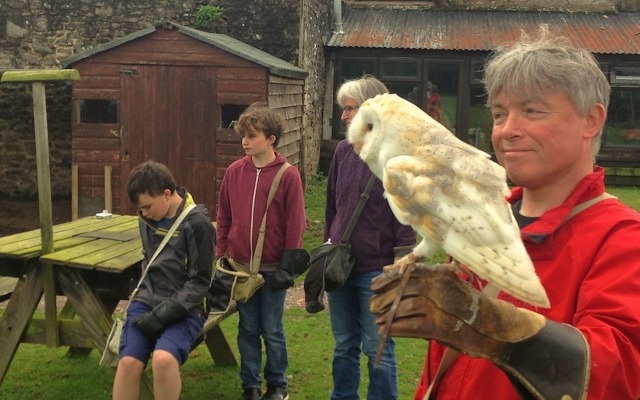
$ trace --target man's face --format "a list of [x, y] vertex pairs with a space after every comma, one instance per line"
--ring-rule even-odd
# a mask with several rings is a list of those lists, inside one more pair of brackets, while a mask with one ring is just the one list
[[266, 137], [266, 136], [263, 132], [259, 131], [259, 132], [245, 134], [242, 139], [242, 143], [243, 149], [247, 155], [252, 156], [258, 156], [273, 151], [273, 145], [275, 141], [275, 136]]
[[162, 194], [155, 196], [151, 196], [147, 193], [139, 195], [137, 206], [138, 209], [144, 217], [155, 221], [158, 221], [165, 217], [168, 213], [170, 204], [169, 200], [171, 193], [167, 188]]
[[551, 91], [540, 97], [508, 95], [502, 92], [495, 96], [490, 107], [493, 119], [492, 142], [499, 163], [505, 168], [510, 179], [517, 185], [535, 189], [574, 176], [581, 180], [586, 166], [591, 169], [591, 139], [597, 131], [593, 127], [594, 122], [592, 116], [579, 114], [567, 95], [560, 91]]

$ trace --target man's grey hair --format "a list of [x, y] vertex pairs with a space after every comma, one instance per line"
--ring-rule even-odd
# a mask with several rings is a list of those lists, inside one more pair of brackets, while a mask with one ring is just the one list
[[387, 87], [380, 81], [371, 75], [364, 75], [363, 77], [350, 80], [343, 83], [338, 90], [336, 97], [337, 102], [340, 107], [344, 107], [344, 100], [350, 98], [356, 101], [358, 105], [360, 105], [369, 99], [374, 97], [379, 94], [389, 93]]
[[[510, 95], [522, 93], [543, 98], [547, 92], [558, 90], [564, 92], [574, 104], [577, 112], [585, 114], [598, 103], [607, 108], [609, 104], [611, 88], [595, 57], [585, 49], [575, 47], [565, 38], [552, 35], [547, 24], [542, 24], [536, 37], [531, 37], [523, 32], [519, 41], [510, 47], [498, 49], [490, 58], [486, 65], [484, 81], [488, 96], [488, 105], [500, 92]], [[602, 136], [602, 129], [592, 143], [592, 154], [594, 158], [599, 152]]]

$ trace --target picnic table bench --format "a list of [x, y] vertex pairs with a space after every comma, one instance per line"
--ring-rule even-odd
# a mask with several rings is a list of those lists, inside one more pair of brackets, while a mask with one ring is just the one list
[[[0, 385], [3, 380], [20, 343], [46, 344], [53, 347], [67, 346], [71, 348], [103, 351], [113, 321], [112, 314], [121, 300], [126, 300], [137, 283], [141, 273], [142, 247], [138, 229], [138, 216], [114, 215], [110, 218], [89, 217], [53, 226], [54, 252], [42, 255], [40, 230], [29, 231], [0, 238], [0, 276], [18, 278], [0, 321]], [[237, 361], [219, 325], [223, 320], [236, 311], [234, 306], [224, 313], [210, 314], [198, 342], [205, 342], [215, 362], [224, 365], [237, 365]], [[45, 302], [56, 295], [66, 295], [66, 303], [58, 313], [55, 304], [45, 304], [45, 318], [33, 316], [42, 296], [45, 292]], [[141, 398], [152, 398], [152, 384], [145, 378], [141, 387]], [[47, 288], [56, 292], [51, 296], [46, 297]], [[46, 274], [47, 267], [52, 269], [52, 274]], [[51, 275], [53, 282], [47, 280]]]

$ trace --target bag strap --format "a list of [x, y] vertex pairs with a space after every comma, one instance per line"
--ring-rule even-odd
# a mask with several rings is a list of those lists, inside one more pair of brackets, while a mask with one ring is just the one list
[[372, 173], [355, 209], [343, 234], [340, 239], [339, 244], [345, 246], [349, 240], [351, 234], [363, 209], [365, 204], [369, 198], [369, 194], [375, 181], [378, 178]]
[[250, 272], [253, 276], [258, 273], [262, 255], [264, 242], [267, 212], [276, 192], [285, 170], [292, 165], [287, 162], [285, 162], [275, 176], [268, 195], [267, 204], [259, 231], [259, 235], [255, 250], [250, 267]]
[[[442, 377], [446, 371], [460, 354], [461, 353], [450, 348], [447, 348], [436, 371], [434, 378], [428, 388], [422, 400], [428, 400], [434, 387]], [[595, 204], [603, 200], [610, 199], [617, 199], [617, 197], [605, 192], [598, 196], [575, 206], [564, 220], [562, 223], [566, 223], [571, 218]], [[484, 288], [483, 293], [492, 298], [496, 298], [500, 291], [495, 289], [493, 285], [489, 284]]]
[[[137, 285], [129, 297], [129, 301], [134, 297], [138, 290], [142, 282], [146, 276], [150, 266], [155, 260], [167, 243], [180, 224], [193, 208], [197, 207], [195, 204], [191, 204], [185, 207], [182, 212], [174, 222], [170, 228], [148, 263]], [[126, 308], [124, 311], [126, 312]], [[127, 307], [128, 309], [128, 302]]]
[[574, 207], [566, 218], [563, 222], [564, 223], [579, 213], [583, 211], [593, 205], [603, 200], [610, 199], [617, 199], [617, 197], [606, 192], [603, 192], [602, 194], [592, 199], [579, 204]]

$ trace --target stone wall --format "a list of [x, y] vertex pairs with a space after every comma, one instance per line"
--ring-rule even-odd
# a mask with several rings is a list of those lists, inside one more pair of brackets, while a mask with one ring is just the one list
[[[313, 91], [323, 90], [323, 83], [314, 81], [316, 77], [323, 78], [324, 59], [322, 41], [330, 16], [328, 10], [331, 0], [305, 0], [305, 38], [316, 43], [307, 43], [303, 54], [299, 57], [300, 0], [222, 0], [218, 1], [174, 0], [3, 0], [0, 4], [0, 70], [58, 68], [62, 60], [74, 54], [164, 21], [172, 21], [195, 28], [195, 12], [201, 4], [220, 5], [223, 10], [223, 21], [209, 27], [211, 31], [227, 34], [292, 63], [314, 71], [307, 90], [306, 142], [311, 147], [305, 163], [308, 173], [315, 174], [318, 158], [317, 150], [320, 133], [321, 94]], [[32, 107], [30, 88], [29, 84], [2, 84], [0, 90], [0, 195], [16, 197], [33, 197], [37, 192]], [[71, 146], [71, 87], [65, 84], [47, 84], [48, 126], [51, 153], [52, 193], [55, 197], [68, 196], [70, 192]]]
[[308, 178], [316, 175], [318, 168], [322, 135], [322, 129], [325, 83], [325, 54], [323, 45], [332, 25], [332, 0], [306, 0], [305, 5], [302, 34], [302, 54], [300, 66], [309, 72], [309, 76], [306, 81], [305, 101], [304, 136], [303, 141], [306, 149], [305, 164], [306, 177]]

